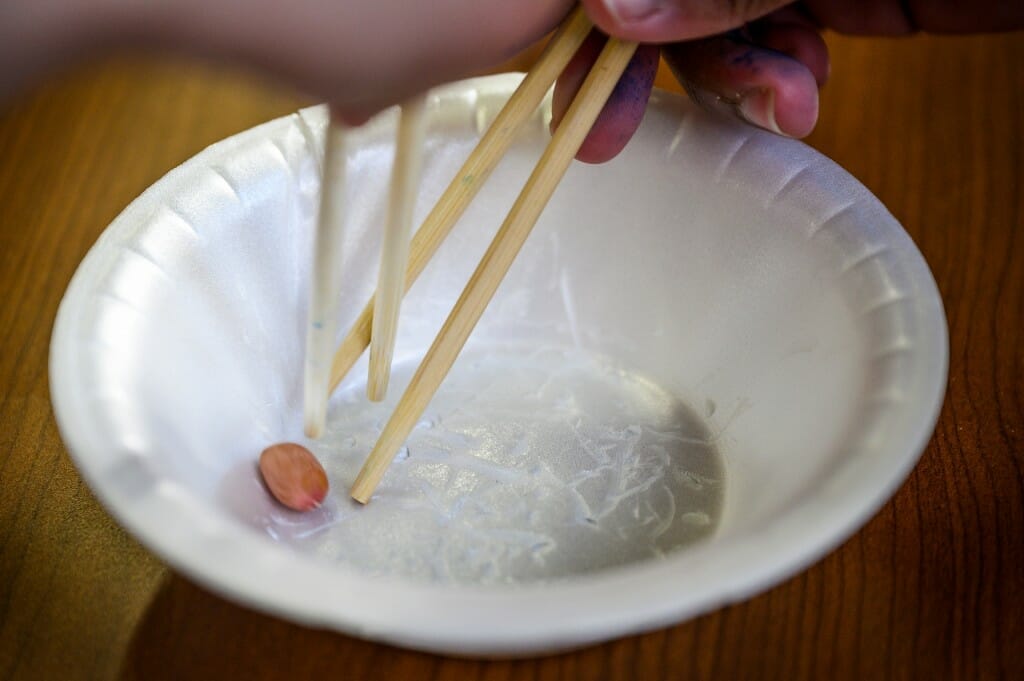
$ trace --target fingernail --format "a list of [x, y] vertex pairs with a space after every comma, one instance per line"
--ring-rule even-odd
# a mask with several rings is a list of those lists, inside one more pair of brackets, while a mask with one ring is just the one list
[[774, 93], [770, 90], [754, 90], [731, 99], [702, 88], [683, 79], [679, 79], [687, 93], [696, 104], [704, 109], [737, 118], [744, 122], [780, 135], [785, 135], [778, 127], [774, 113]]
[[638, 22], [655, 14], [662, 9], [663, 0], [603, 0], [606, 9], [620, 24], [629, 24]]
[[737, 115], [747, 122], [751, 124], [782, 136], [791, 136], [780, 129], [776, 120], [775, 109], [775, 95], [774, 90], [767, 88], [750, 91], [742, 95], [736, 104], [735, 109]]

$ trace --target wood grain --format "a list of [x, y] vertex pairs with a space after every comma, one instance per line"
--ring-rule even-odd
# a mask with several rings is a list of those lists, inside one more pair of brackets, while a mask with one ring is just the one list
[[84, 252], [121, 208], [168, 169], [217, 139], [296, 108], [301, 101], [238, 76], [154, 62], [114, 61], [60, 79], [6, 106], [0, 117], [0, 393], [0, 679], [334, 678], [344, 669], [346, 678], [486, 679], [1024, 679], [1024, 428], [1024, 38], [1019, 34], [981, 38], [915, 38], [890, 42], [829, 37], [835, 69], [822, 99], [822, 122], [810, 142], [867, 184], [902, 222], [929, 261], [944, 298], [952, 340], [949, 390], [936, 432], [918, 466], [893, 499], [853, 538], [811, 568], [767, 593], [677, 626], [555, 657], [507, 662], [455, 660], [402, 651], [281, 622], [212, 596], [168, 570], [116, 527], [82, 484], [59, 440], [48, 403], [46, 362], [49, 336], [59, 297]]
[[413, 211], [420, 192], [420, 180], [426, 124], [425, 110], [426, 95], [417, 95], [412, 102], [403, 102], [395, 138], [395, 149], [385, 225], [383, 232], [377, 287], [374, 297], [374, 308], [366, 395], [372, 401], [382, 401], [387, 394], [402, 299], [405, 292], [406, 267], [409, 259], [410, 241], [413, 228]]

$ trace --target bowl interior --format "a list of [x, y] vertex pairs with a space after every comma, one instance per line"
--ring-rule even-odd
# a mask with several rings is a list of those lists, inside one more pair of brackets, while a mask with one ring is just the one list
[[[54, 398], [63, 432], [83, 472], [115, 514], [173, 562], [234, 592], [295, 616], [313, 616], [285, 591], [266, 595], [265, 584], [234, 577], [182, 546], [174, 518], [147, 519], [139, 508], [155, 498], [196, 511], [209, 535], [268, 548], [276, 565], [309, 563], [320, 579], [386, 579], [418, 586], [562, 583], [687, 559], [720, 564], [719, 584], [690, 582], [670, 610], [675, 614], [771, 580], [826, 549], [882, 502], [913, 464], [935, 420], [945, 368], [944, 321], [930, 274], [904, 232], [870, 194], [834, 165], [801, 145], [710, 118], [670, 95], [658, 94], [639, 133], [620, 158], [606, 166], [572, 166], [456, 364], [367, 508], [349, 501], [346, 489], [548, 139], [545, 112], [538, 113], [404, 301], [389, 397], [378, 405], [365, 400], [365, 356], [331, 400], [328, 434], [311, 443], [301, 433], [303, 333], [325, 114], [317, 107], [217, 144], [154, 186], [110, 227], [76, 276], [61, 311], [54, 343]], [[337, 302], [345, 329], [374, 288], [395, 116], [388, 113], [350, 139], [343, 279]], [[417, 220], [423, 218], [516, 82], [499, 77], [441, 90], [433, 99]], [[309, 514], [288, 513], [268, 499], [253, 463], [263, 446], [285, 440], [305, 442], [320, 456], [332, 480], [325, 506]], [[775, 536], [770, 575], [744, 569], [727, 553]], [[366, 625], [352, 610], [316, 616], [342, 627]], [[636, 610], [620, 627], [651, 623]], [[825, 526], [791, 542], [795, 527]], [[436, 647], [422, 631], [417, 645]]]

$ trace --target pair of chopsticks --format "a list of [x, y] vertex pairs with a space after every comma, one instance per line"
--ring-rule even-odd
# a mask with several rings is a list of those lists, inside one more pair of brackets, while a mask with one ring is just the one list
[[[408, 245], [409, 259], [403, 282], [391, 263], [386, 284], [382, 278], [376, 295], [366, 306], [338, 348], [332, 364], [328, 382], [325, 378], [323, 348], [322, 333], [334, 334], [329, 302], [333, 276], [318, 269], [330, 262], [331, 253], [318, 253], [314, 265], [314, 281], [307, 349], [307, 434], [320, 433], [328, 397], [369, 344], [381, 341], [380, 360], [371, 370], [368, 386], [386, 385], [397, 310], [403, 292], [410, 288], [540, 102], [593, 27], [579, 7], [563, 23], [543, 53], [496, 118]], [[367, 503], [398, 449], [407, 438], [449, 370], [572, 161], [636, 49], [635, 43], [609, 39], [507, 216], [420, 365], [349, 491], [358, 502]], [[322, 197], [318, 247], [334, 247], [332, 238], [319, 239], [327, 228], [324, 217], [337, 218], [336, 198]], [[324, 183], [341, 175], [325, 158]], [[329, 132], [326, 152], [339, 149]], [[389, 215], [399, 214], [393, 195]], [[385, 242], [384, 259], [391, 257]], [[378, 332], [393, 335], [378, 339]], [[384, 371], [384, 378], [372, 374]], [[388, 322], [378, 322], [386, 314]]]

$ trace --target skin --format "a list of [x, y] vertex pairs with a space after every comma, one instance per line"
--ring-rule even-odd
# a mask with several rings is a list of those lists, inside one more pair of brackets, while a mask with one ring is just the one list
[[[803, 137], [811, 132], [818, 118], [818, 91], [829, 77], [828, 50], [820, 32], [825, 29], [856, 35], [902, 36], [917, 32], [946, 33], [994, 32], [1024, 28], [1024, 4], [1016, 0], [978, 0], [968, 3], [951, 0], [813, 0], [797, 3], [768, 0], [661, 0], [652, 11], [631, 12], [604, 0], [582, 0], [589, 14], [602, 31], [627, 39], [662, 45], [662, 54], [681, 83], [696, 101], [709, 107], [721, 109], [755, 125], [791, 137]], [[585, 147], [587, 160], [605, 161], [619, 151], [613, 144], [595, 148], [594, 138], [607, 134], [595, 127]], [[633, 134], [631, 116], [607, 116], [605, 124], [621, 127], [613, 137]]]
[[[435, 0], [429, 3], [410, 3], [405, 0], [296, 0], [286, 3], [272, 0], [8, 0], [0, 4], [0, 100], [49, 74], [110, 47], [157, 50], [234, 63], [259, 71], [330, 103], [337, 117], [358, 124], [378, 111], [427, 88], [493, 68], [549, 32], [574, 5], [566, 0]], [[656, 0], [650, 8], [637, 8], [638, 0], [582, 0], [595, 25], [610, 35], [660, 46], [665, 58], [695, 99], [780, 134], [801, 137], [810, 132], [818, 117], [817, 91], [828, 77], [828, 53], [820, 32], [826, 28], [852, 34], [905, 35], [914, 32], [981, 32], [1024, 28], [1024, 4], [1017, 0], [813, 0], [795, 3], [770, 0]], [[617, 154], [638, 126], [657, 64], [655, 47], [641, 49], [580, 153], [581, 160], [601, 163]], [[558, 119], [597, 53], [598, 40], [589, 42], [559, 80], [555, 114]]]

